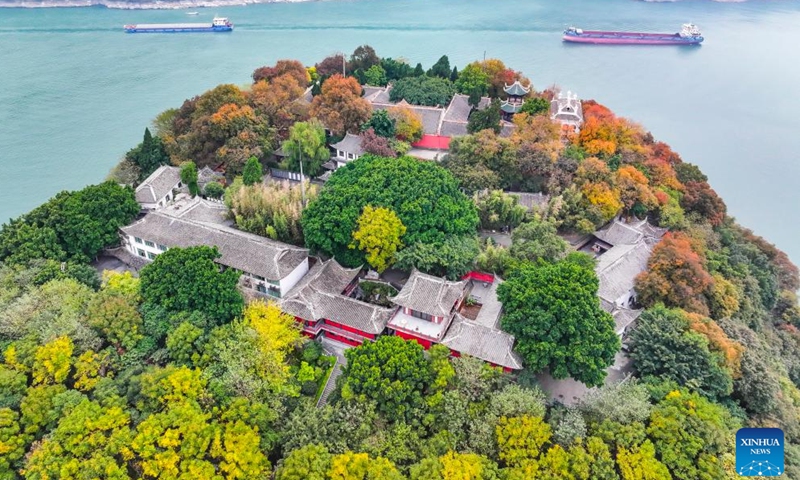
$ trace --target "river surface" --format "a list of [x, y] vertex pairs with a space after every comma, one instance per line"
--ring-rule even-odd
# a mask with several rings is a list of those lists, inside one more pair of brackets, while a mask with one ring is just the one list
[[[637, 120], [691, 162], [699, 164], [738, 221], [786, 250], [796, 263], [800, 263], [800, 79], [800, 3], [796, 0], [760, 0], [742, 3], [698, 1], [652, 3], [629, 0], [336, 0], [306, 3], [284, 3], [200, 9], [200, 16], [190, 17], [181, 11], [119, 11], [99, 7], [60, 9], [0, 9], [0, 219], [4, 221], [33, 208], [57, 192], [100, 181], [125, 152], [140, 141], [144, 127], [159, 112], [220, 83], [246, 84], [253, 69], [281, 58], [296, 58], [309, 65], [336, 51], [351, 52], [359, 44], [372, 44], [380, 56], [403, 57], [428, 67], [444, 53], [459, 67], [482, 56], [499, 58], [514, 69], [522, 70], [539, 89], [554, 84], [610, 106], [616, 113]], [[707, 42], [700, 47], [593, 46], [562, 44], [559, 34], [565, 26], [671, 32], [688, 20], [701, 26]], [[230, 17], [237, 29], [230, 34], [126, 35], [121, 28], [124, 23], [207, 21], [215, 14]]]

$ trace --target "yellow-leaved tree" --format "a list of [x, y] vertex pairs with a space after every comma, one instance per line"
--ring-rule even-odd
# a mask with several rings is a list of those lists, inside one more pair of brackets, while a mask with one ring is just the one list
[[297, 324], [292, 316], [281, 311], [276, 303], [257, 300], [248, 305], [244, 310], [242, 324], [256, 333], [256, 346], [259, 352], [258, 373], [260, 377], [272, 383], [285, 383], [290, 375], [288, 365], [285, 361], [287, 356], [305, 341]]
[[366, 206], [357, 223], [358, 227], [353, 233], [353, 243], [350, 244], [350, 248], [357, 248], [366, 252], [366, 261], [380, 273], [390, 266], [394, 261], [395, 254], [403, 245], [400, 239], [406, 233], [406, 228], [393, 210], [382, 207]]
[[69, 337], [62, 336], [38, 348], [35, 354], [35, 361], [33, 367], [33, 380], [34, 384], [59, 384], [65, 381], [70, 371], [73, 349], [73, 343]]

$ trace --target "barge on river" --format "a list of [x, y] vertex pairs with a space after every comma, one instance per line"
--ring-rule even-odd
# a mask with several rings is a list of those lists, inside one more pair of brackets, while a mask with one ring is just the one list
[[633, 45], [699, 45], [704, 39], [697, 26], [690, 23], [683, 25], [681, 31], [673, 34], [663, 33], [649, 33], [627, 32], [604, 31], [584, 30], [579, 28], [571, 27], [564, 31], [563, 38], [565, 42], [596, 44]]
[[221, 17], [215, 17], [211, 23], [186, 23], [164, 24], [133, 24], [123, 26], [126, 33], [182, 33], [205, 32], [231, 32], [233, 29], [233, 25], [227, 18]]

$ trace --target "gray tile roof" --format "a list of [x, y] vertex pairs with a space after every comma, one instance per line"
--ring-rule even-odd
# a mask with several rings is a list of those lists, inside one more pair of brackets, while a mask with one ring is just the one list
[[174, 217], [204, 223], [212, 224], [231, 225], [232, 223], [228, 218], [229, 210], [223, 203], [213, 201], [205, 200], [199, 197], [195, 197], [187, 200], [181, 200], [159, 210], [159, 213]]
[[513, 336], [499, 329], [488, 327], [467, 319], [457, 313], [452, 323], [441, 343], [453, 350], [475, 357], [493, 364], [514, 369], [522, 369], [522, 360], [513, 350], [515, 340]]
[[594, 233], [596, 237], [612, 245], [628, 245], [636, 243], [643, 238], [643, 234], [641, 230], [615, 219], [611, 224]]
[[504, 90], [505, 93], [511, 96], [515, 96], [524, 97], [529, 93], [531, 88], [530, 85], [527, 87], [523, 86], [517, 79], [512, 85], [505, 85]]
[[598, 294], [601, 298], [613, 303], [621, 296], [633, 289], [636, 276], [647, 268], [647, 263], [653, 247], [642, 241], [632, 245], [617, 245], [598, 257], [596, 269], [599, 280], [599, 287]]
[[444, 120], [441, 125], [440, 135], [448, 137], [453, 137], [464, 136], [468, 134], [467, 129], [467, 122], [457, 122]]
[[358, 274], [359, 268], [345, 269], [332, 259], [315, 265], [306, 275], [281, 301], [281, 307], [283, 311], [300, 318], [313, 321], [325, 319], [355, 328], [364, 332], [377, 335], [381, 333], [394, 312], [394, 308], [385, 308], [359, 301], [341, 294], [344, 289]]
[[198, 185], [202, 187], [203, 186], [212, 181], [216, 181], [218, 182], [224, 178], [224, 175], [214, 171], [210, 167], [206, 166], [198, 172]]
[[550, 199], [548, 195], [541, 193], [513, 192], [509, 191], [508, 194], [517, 196], [519, 200], [519, 204], [530, 210], [534, 207], [541, 210], [546, 208]]
[[494, 280], [488, 287], [485, 287], [483, 282], [478, 281], [474, 279], [470, 280], [471, 287], [470, 296], [475, 298], [482, 305], [474, 321], [484, 326], [491, 328], [498, 328], [500, 316], [502, 309], [502, 304], [497, 297], [497, 287], [504, 281], [496, 276]]
[[[468, 102], [469, 98], [467, 95], [459, 94], [453, 95], [453, 97], [445, 113], [444, 121], [453, 122], [460, 122], [467, 123], [471, 108]], [[487, 97], [482, 97], [478, 105], [478, 110], [482, 110], [488, 106], [491, 100]]]
[[364, 151], [361, 145], [361, 139], [359, 136], [347, 133], [345, 137], [339, 142], [331, 145], [332, 148], [346, 152], [358, 156], [362, 155]]
[[465, 281], [454, 282], [422, 273], [415, 269], [399, 293], [394, 297], [388, 298], [395, 304], [420, 312], [435, 316], [445, 317], [449, 316], [455, 304], [461, 297], [465, 290], [466, 285]]
[[221, 254], [218, 263], [242, 271], [261, 276], [273, 281], [283, 279], [309, 257], [307, 250], [234, 229], [229, 227], [169, 216], [159, 212], [151, 212], [140, 220], [121, 229], [125, 234], [151, 241], [169, 247], [185, 247], [205, 245], [218, 247]]
[[636, 321], [641, 314], [643, 310], [636, 310], [625, 308], [618, 308], [611, 312], [614, 319], [615, 325], [615, 331], [618, 335], [622, 335], [628, 327]]
[[136, 188], [135, 195], [137, 202], [142, 203], [156, 203], [170, 192], [180, 181], [180, 169], [176, 167], [166, 165], [162, 165], [149, 176]]

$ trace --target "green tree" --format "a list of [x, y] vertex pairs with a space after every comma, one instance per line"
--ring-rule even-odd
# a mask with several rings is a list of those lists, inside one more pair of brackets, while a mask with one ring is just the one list
[[323, 163], [330, 159], [330, 151], [327, 145], [324, 126], [318, 121], [313, 119], [307, 122], [298, 122], [291, 127], [289, 137], [283, 144], [282, 148], [288, 155], [288, 167], [295, 171], [300, 171], [300, 162], [303, 162], [303, 173], [311, 177], [315, 176], [320, 172]]
[[389, 111], [385, 110], [376, 110], [371, 116], [369, 121], [362, 126], [362, 132], [372, 128], [377, 135], [387, 138], [394, 138], [395, 134], [395, 119], [390, 116]]
[[406, 228], [397, 216], [391, 209], [374, 207], [367, 205], [358, 220], [358, 228], [353, 233], [353, 242], [350, 247], [366, 251], [366, 260], [374, 268], [381, 273], [393, 263], [396, 252], [402, 247], [401, 237], [405, 234]]
[[477, 268], [481, 271], [490, 273], [494, 273], [504, 278], [506, 277], [506, 273], [510, 271], [516, 263], [516, 261], [509, 252], [508, 248], [496, 245], [488, 239], [475, 261]]
[[21, 432], [18, 413], [9, 408], [4, 407], [0, 409], [0, 475], [3, 478], [12, 479], [17, 478], [16, 473], [19, 467], [19, 463], [25, 454], [28, 440]]
[[174, 330], [168, 334], [166, 341], [166, 347], [170, 357], [176, 364], [181, 365], [194, 366], [200, 359], [202, 354], [203, 340], [203, 330], [200, 328], [188, 322], [183, 322]]
[[329, 471], [332, 456], [324, 446], [317, 444], [310, 444], [298, 449], [294, 450], [285, 457], [276, 472], [276, 480], [328, 480], [327, 473]]
[[60, 261], [71, 260], [81, 263], [87, 262], [96, 256], [104, 247], [119, 244], [119, 228], [131, 222], [140, 209], [131, 187], [123, 187], [112, 182], [89, 186], [74, 192], [61, 192], [42, 205], [2, 226], [0, 230], [0, 261], [24, 264], [39, 257]]
[[196, 164], [191, 161], [181, 164], [180, 174], [181, 181], [186, 185], [189, 190], [189, 192], [192, 196], [196, 196], [199, 192], [198, 181], [198, 172]]
[[441, 242], [434, 242], [430, 243], [422, 242], [414, 243], [399, 251], [396, 256], [398, 268], [405, 270], [417, 269], [423, 272], [436, 276], [446, 277], [452, 280], [458, 279], [473, 269], [476, 257], [481, 253], [477, 237], [465, 235], [450, 237]]
[[199, 246], [184, 248], [172, 248], [161, 254], [141, 271], [141, 292], [145, 301], [162, 307], [170, 312], [201, 312], [220, 322], [228, 321], [242, 312], [243, 300], [236, 287], [240, 275], [233, 269], [221, 271], [215, 260], [221, 256], [216, 248]]
[[137, 304], [134, 298], [107, 289], [97, 294], [88, 305], [87, 313], [89, 325], [93, 328], [111, 344], [120, 349], [130, 350], [142, 339], [142, 318], [137, 309]]
[[723, 359], [718, 353], [710, 351], [708, 338], [692, 329], [684, 311], [658, 306], [647, 310], [638, 318], [636, 329], [630, 334], [631, 354], [636, 370], [643, 376], [651, 375], [667, 380], [672, 380], [683, 386], [696, 390], [712, 398], [721, 398], [730, 394], [733, 387], [731, 373], [724, 368]]
[[527, 211], [525, 207], [519, 204], [519, 197], [506, 194], [501, 190], [492, 190], [485, 194], [476, 193], [473, 197], [473, 201], [475, 202], [480, 220], [482, 229], [495, 230], [504, 228], [512, 228], [518, 226], [523, 220]]
[[619, 348], [619, 339], [614, 331], [614, 322], [609, 314], [600, 309], [599, 300], [597, 296], [598, 279], [591, 269], [570, 262], [563, 261], [553, 264], [544, 263], [523, 265], [513, 271], [506, 282], [498, 287], [498, 297], [503, 304], [505, 312], [502, 318], [503, 329], [516, 336], [516, 350], [522, 355], [530, 369], [538, 371], [548, 368], [554, 378], [565, 378], [569, 376], [590, 386], [602, 385], [606, 374], [605, 369], [613, 363], [614, 356]]
[[558, 235], [555, 225], [550, 221], [542, 219], [538, 216], [534, 216], [512, 231], [512, 244], [510, 248], [510, 253], [514, 259], [535, 262], [540, 259], [550, 262], [554, 262], [564, 258], [569, 248], [569, 244]]
[[143, 140], [138, 146], [131, 150], [126, 155], [126, 159], [136, 165], [139, 170], [139, 180], [144, 180], [161, 165], [169, 164], [170, 158], [165, 148], [162, 140], [160, 136], [153, 137], [149, 129], [150, 128], [146, 128], [144, 134]]
[[500, 137], [490, 130], [484, 130], [475, 134], [453, 139], [450, 145], [449, 153], [443, 161], [443, 166], [452, 172], [462, 187], [469, 192], [475, 192], [487, 189], [509, 189], [520, 181], [520, 171], [516, 148], [510, 140]]
[[367, 85], [378, 86], [385, 86], [388, 81], [386, 72], [383, 67], [379, 64], [375, 64], [370, 67], [364, 71], [364, 78]]
[[217, 199], [221, 198], [224, 194], [225, 190], [223, 186], [219, 183], [214, 181], [211, 181], [206, 184], [203, 192], [207, 197]]
[[447, 106], [455, 93], [455, 88], [448, 78], [431, 77], [423, 75], [419, 76], [409, 77], [398, 80], [394, 83], [389, 95], [392, 102], [399, 102], [402, 100], [414, 105], [435, 106]]
[[407, 230], [403, 239], [406, 246], [421, 242], [433, 244], [443, 242], [449, 237], [474, 233], [478, 220], [474, 207], [467, 197], [459, 191], [455, 180], [443, 169], [432, 163], [424, 162], [408, 157], [390, 159], [365, 155], [335, 172], [317, 198], [303, 213], [302, 223], [306, 244], [311, 250], [333, 256], [341, 263], [348, 266], [356, 266], [364, 263], [364, 256], [362, 252], [349, 248], [358, 218], [367, 205], [387, 208], [394, 211]]
[[490, 76], [485, 71], [479, 62], [472, 62], [460, 72], [455, 83], [455, 87], [459, 93], [468, 95], [477, 90], [481, 96], [487, 95], [490, 84]]
[[449, 59], [447, 55], [444, 55], [428, 70], [427, 75], [433, 77], [439, 77], [449, 79], [451, 74], [451, 71]]
[[255, 157], [250, 157], [246, 163], [243, 172], [242, 177], [244, 185], [248, 186], [262, 182], [263, 172], [263, 168], [260, 161]]
[[674, 479], [683, 480], [703, 478], [725, 478], [722, 458], [733, 453], [732, 433], [738, 426], [725, 408], [698, 395], [683, 390], [670, 392], [653, 410], [647, 432], [655, 447], [657, 455], [670, 470]]
[[481, 110], [476, 110], [471, 113], [468, 120], [467, 129], [468, 133], [473, 134], [485, 130], [491, 130], [498, 135], [501, 130], [500, 122], [502, 118], [500, 107], [500, 101], [494, 98], [491, 103], [485, 108]]
[[365, 342], [361, 346], [344, 351], [348, 361], [344, 371], [344, 380], [341, 396], [345, 399], [368, 399], [376, 402], [379, 411], [391, 419], [410, 421], [424, 409], [424, 400], [423, 395], [432, 380], [431, 366], [425, 357], [423, 347], [414, 341], [407, 341], [395, 336], [382, 336], [375, 342]]
[[525, 100], [519, 113], [525, 113], [531, 115], [536, 115], [545, 114], [550, 111], [550, 102], [546, 99], [542, 97], [533, 97]]

